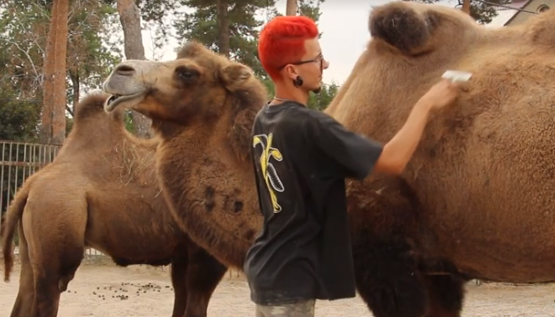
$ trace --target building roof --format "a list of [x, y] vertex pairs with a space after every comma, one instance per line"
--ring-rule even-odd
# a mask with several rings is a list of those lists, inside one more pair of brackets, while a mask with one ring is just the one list
[[534, 0], [514, 0], [509, 3], [502, 6], [495, 7], [498, 14], [497, 16], [493, 18], [491, 22], [486, 26], [490, 27], [501, 27], [506, 25], [520, 12], [519, 9], [522, 9], [531, 2]]

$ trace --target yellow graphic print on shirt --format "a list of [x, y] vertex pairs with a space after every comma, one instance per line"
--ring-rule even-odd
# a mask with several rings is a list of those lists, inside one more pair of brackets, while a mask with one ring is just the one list
[[283, 157], [280, 151], [276, 148], [272, 147], [272, 141], [273, 135], [270, 133], [269, 135], [261, 134], [253, 136], [253, 148], [260, 144], [262, 148], [262, 153], [260, 157], [260, 164], [262, 171], [262, 177], [264, 178], [267, 188], [268, 189], [273, 207], [274, 213], [277, 213], [281, 211], [281, 207], [278, 202], [275, 192], [283, 192], [285, 189], [274, 166], [271, 162], [271, 158], [277, 161], [282, 161]]

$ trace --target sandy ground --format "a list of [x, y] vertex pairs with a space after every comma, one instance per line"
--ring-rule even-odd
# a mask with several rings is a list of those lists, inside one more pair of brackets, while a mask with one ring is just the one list
[[[126, 268], [119, 268], [112, 265], [100, 265], [84, 264], [78, 270], [75, 278], [70, 284], [68, 292], [62, 295], [59, 317], [77, 317], [86, 316], [103, 317], [170, 316], [173, 303], [173, 294], [170, 286], [169, 269], [156, 269], [145, 266], [134, 266]], [[555, 317], [555, 285], [516, 286], [497, 284], [483, 284], [479, 286], [472, 283], [467, 288], [468, 292], [463, 317], [522, 317], [526, 316], [539, 317]], [[249, 299], [248, 285], [241, 276], [227, 274], [214, 293], [209, 308], [208, 315], [212, 317], [253, 317], [253, 305]], [[359, 298], [349, 300], [317, 303], [317, 317], [372, 316]], [[19, 267], [17, 266], [12, 274], [12, 279], [10, 283], [0, 282], [0, 317], [9, 316], [18, 288]]]

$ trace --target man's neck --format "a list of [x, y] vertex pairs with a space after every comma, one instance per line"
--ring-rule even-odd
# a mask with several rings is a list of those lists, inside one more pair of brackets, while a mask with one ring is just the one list
[[285, 101], [294, 101], [306, 106], [309, 98], [309, 94], [303, 90], [295, 87], [289, 87], [279, 83], [275, 83], [275, 92], [274, 99], [270, 103], [270, 105], [275, 105], [283, 103]]

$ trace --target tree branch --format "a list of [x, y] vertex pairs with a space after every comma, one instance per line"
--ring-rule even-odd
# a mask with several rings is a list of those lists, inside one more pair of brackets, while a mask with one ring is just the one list
[[74, 114], [72, 109], [66, 105], [66, 111], [68, 111], [73, 118], [74, 116]]

